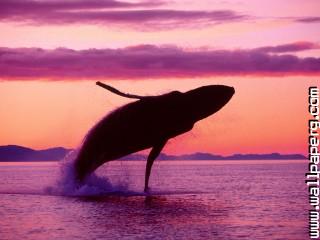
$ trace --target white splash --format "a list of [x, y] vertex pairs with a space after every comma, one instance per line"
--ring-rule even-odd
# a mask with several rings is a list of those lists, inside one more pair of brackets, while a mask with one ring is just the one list
[[128, 192], [128, 184], [125, 182], [120, 182], [116, 184], [112, 184], [107, 177], [99, 176], [93, 173], [85, 179], [85, 182], [80, 184], [76, 179], [75, 173], [74, 163], [79, 150], [74, 150], [69, 153], [60, 163], [60, 173], [54, 187], [47, 187], [45, 190], [46, 193], [55, 195], [72, 196], [88, 196], [103, 195], [115, 193], [123, 193]]

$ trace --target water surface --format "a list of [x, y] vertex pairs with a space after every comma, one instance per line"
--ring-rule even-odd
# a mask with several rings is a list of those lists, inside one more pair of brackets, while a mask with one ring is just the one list
[[307, 228], [308, 199], [304, 176], [307, 166], [306, 160], [270, 161], [162, 161], [155, 163], [150, 181], [151, 192], [147, 197], [143, 192], [143, 188], [145, 161], [128, 162], [124, 161], [116, 161], [105, 165], [98, 170], [97, 175], [108, 177], [110, 182], [94, 181], [76, 197], [58, 191], [61, 186], [56, 183], [59, 178], [59, 166], [57, 162], [7, 163], [0, 163], [0, 239], [159, 239], [294, 239], [299, 240], [308, 239]]

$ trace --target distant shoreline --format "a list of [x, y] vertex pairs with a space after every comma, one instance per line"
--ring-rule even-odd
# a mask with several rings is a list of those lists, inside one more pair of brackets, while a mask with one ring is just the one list
[[[0, 162], [45, 162], [60, 161], [63, 157], [73, 149], [67, 149], [62, 147], [58, 147], [41, 150], [36, 150], [16, 145], [7, 145], [5, 146], [0, 146]], [[191, 154], [171, 155], [163, 153], [159, 155], [158, 160], [171, 160], [173, 161], [178, 160], [182, 160], [186, 161], [191, 160], [211, 160], [209, 161], [224, 160], [228, 161], [231, 160], [296, 160], [300, 160], [307, 159], [305, 155], [299, 154], [282, 154], [278, 153], [260, 154], [235, 154], [227, 156], [218, 155], [210, 153], [197, 152]], [[147, 155], [141, 154], [133, 154], [125, 157], [119, 159], [119, 160], [130, 161], [136, 161], [145, 160], [147, 157]]]
[[[303, 161], [306, 159], [236, 159], [238, 160], [232, 159], [225, 159], [221, 160], [211, 159], [173, 159], [171, 160], [157, 159], [157, 161], [171, 162], [182, 161], [190, 162], [195, 161], [205, 161], [220, 162], [224, 161], [227, 162], [246, 161], [250, 162], [249, 161], [255, 162], [253, 161], [271, 161], [269, 162], [276, 161], [284, 161], [282, 162], [291, 161]], [[0, 163], [22, 163], [35, 162], [44, 163], [57, 162], [57, 163], [63, 160], [64, 159], [56, 160], [34, 160], [22, 161], [18, 160], [16, 161], [4, 160], [0, 159]], [[119, 161], [126, 162], [143, 162], [147, 159], [118, 159], [109, 162]]]

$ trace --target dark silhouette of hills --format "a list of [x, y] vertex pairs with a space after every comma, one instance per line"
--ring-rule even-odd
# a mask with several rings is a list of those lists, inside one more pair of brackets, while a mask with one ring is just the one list
[[[302, 159], [306, 159], [305, 155], [299, 154], [281, 154], [277, 153], [265, 154], [235, 154], [227, 156], [218, 155], [210, 154], [212, 153], [207, 153], [197, 152], [197, 153], [178, 155], [169, 155], [162, 153], [161, 153], [157, 159], [162, 160], [289, 160]], [[123, 158], [121, 159], [128, 160], [141, 160], [146, 159], [146, 156], [141, 154], [132, 154], [134, 155], [130, 155]]]
[[[33, 149], [15, 145], [8, 145], [6, 146], [0, 146], [0, 161], [20, 162], [25, 161], [57, 161], [63, 158], [68, 152], [72, 150], [61, 147], [50, 148], [43, 150], [35, 150]], [[161, 153], [158, 158], [160, 160], [287, 160], [302, 159], [306, 159], [305, 155], [297, 154], [281, 154], [277, 153], [265, 154], [235, 154], [227, 156], [217, 155], [212, 154], [208, 153], [197, 152], [192, 154], [174, 155], [170, 155]], [[125, 160], [145, 160], [147, 156], [142, 154], [133, 154], [120, 159]]]
[[70, 150], [71, 149], [66, 149], [61, 147], [51, 148], [43, 150], [36, 150], [29, 148], [24, 147], [15, 145], [8, 145], [6, 146], [0, 146], [0, 161], [56, 161], [62, 159]]

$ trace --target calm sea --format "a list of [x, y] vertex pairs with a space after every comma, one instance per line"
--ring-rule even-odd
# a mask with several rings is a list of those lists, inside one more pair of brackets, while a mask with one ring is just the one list
[[150, 182], [151, 192], [148, 196], [143, 194], [143, 186], [145, 161], [116, 161], [105, 165], [96, 172], [99, 177], [92, 178], [86, 186], [75, 191], [66, 187], [61, 179], [60, 165], [55, 162], [38, 163], [38, 162], [0, 163], [0, 239], [28, 239], [32, 240], [43, 239], [222, 239], [230, 240], [235, 239], [268, 239], [299, 240], [308, 239], [308, 198], [304, 174], [307, 168], [307, 160], [289, 160], [285, 161], [158, 161], [154, 166]]

